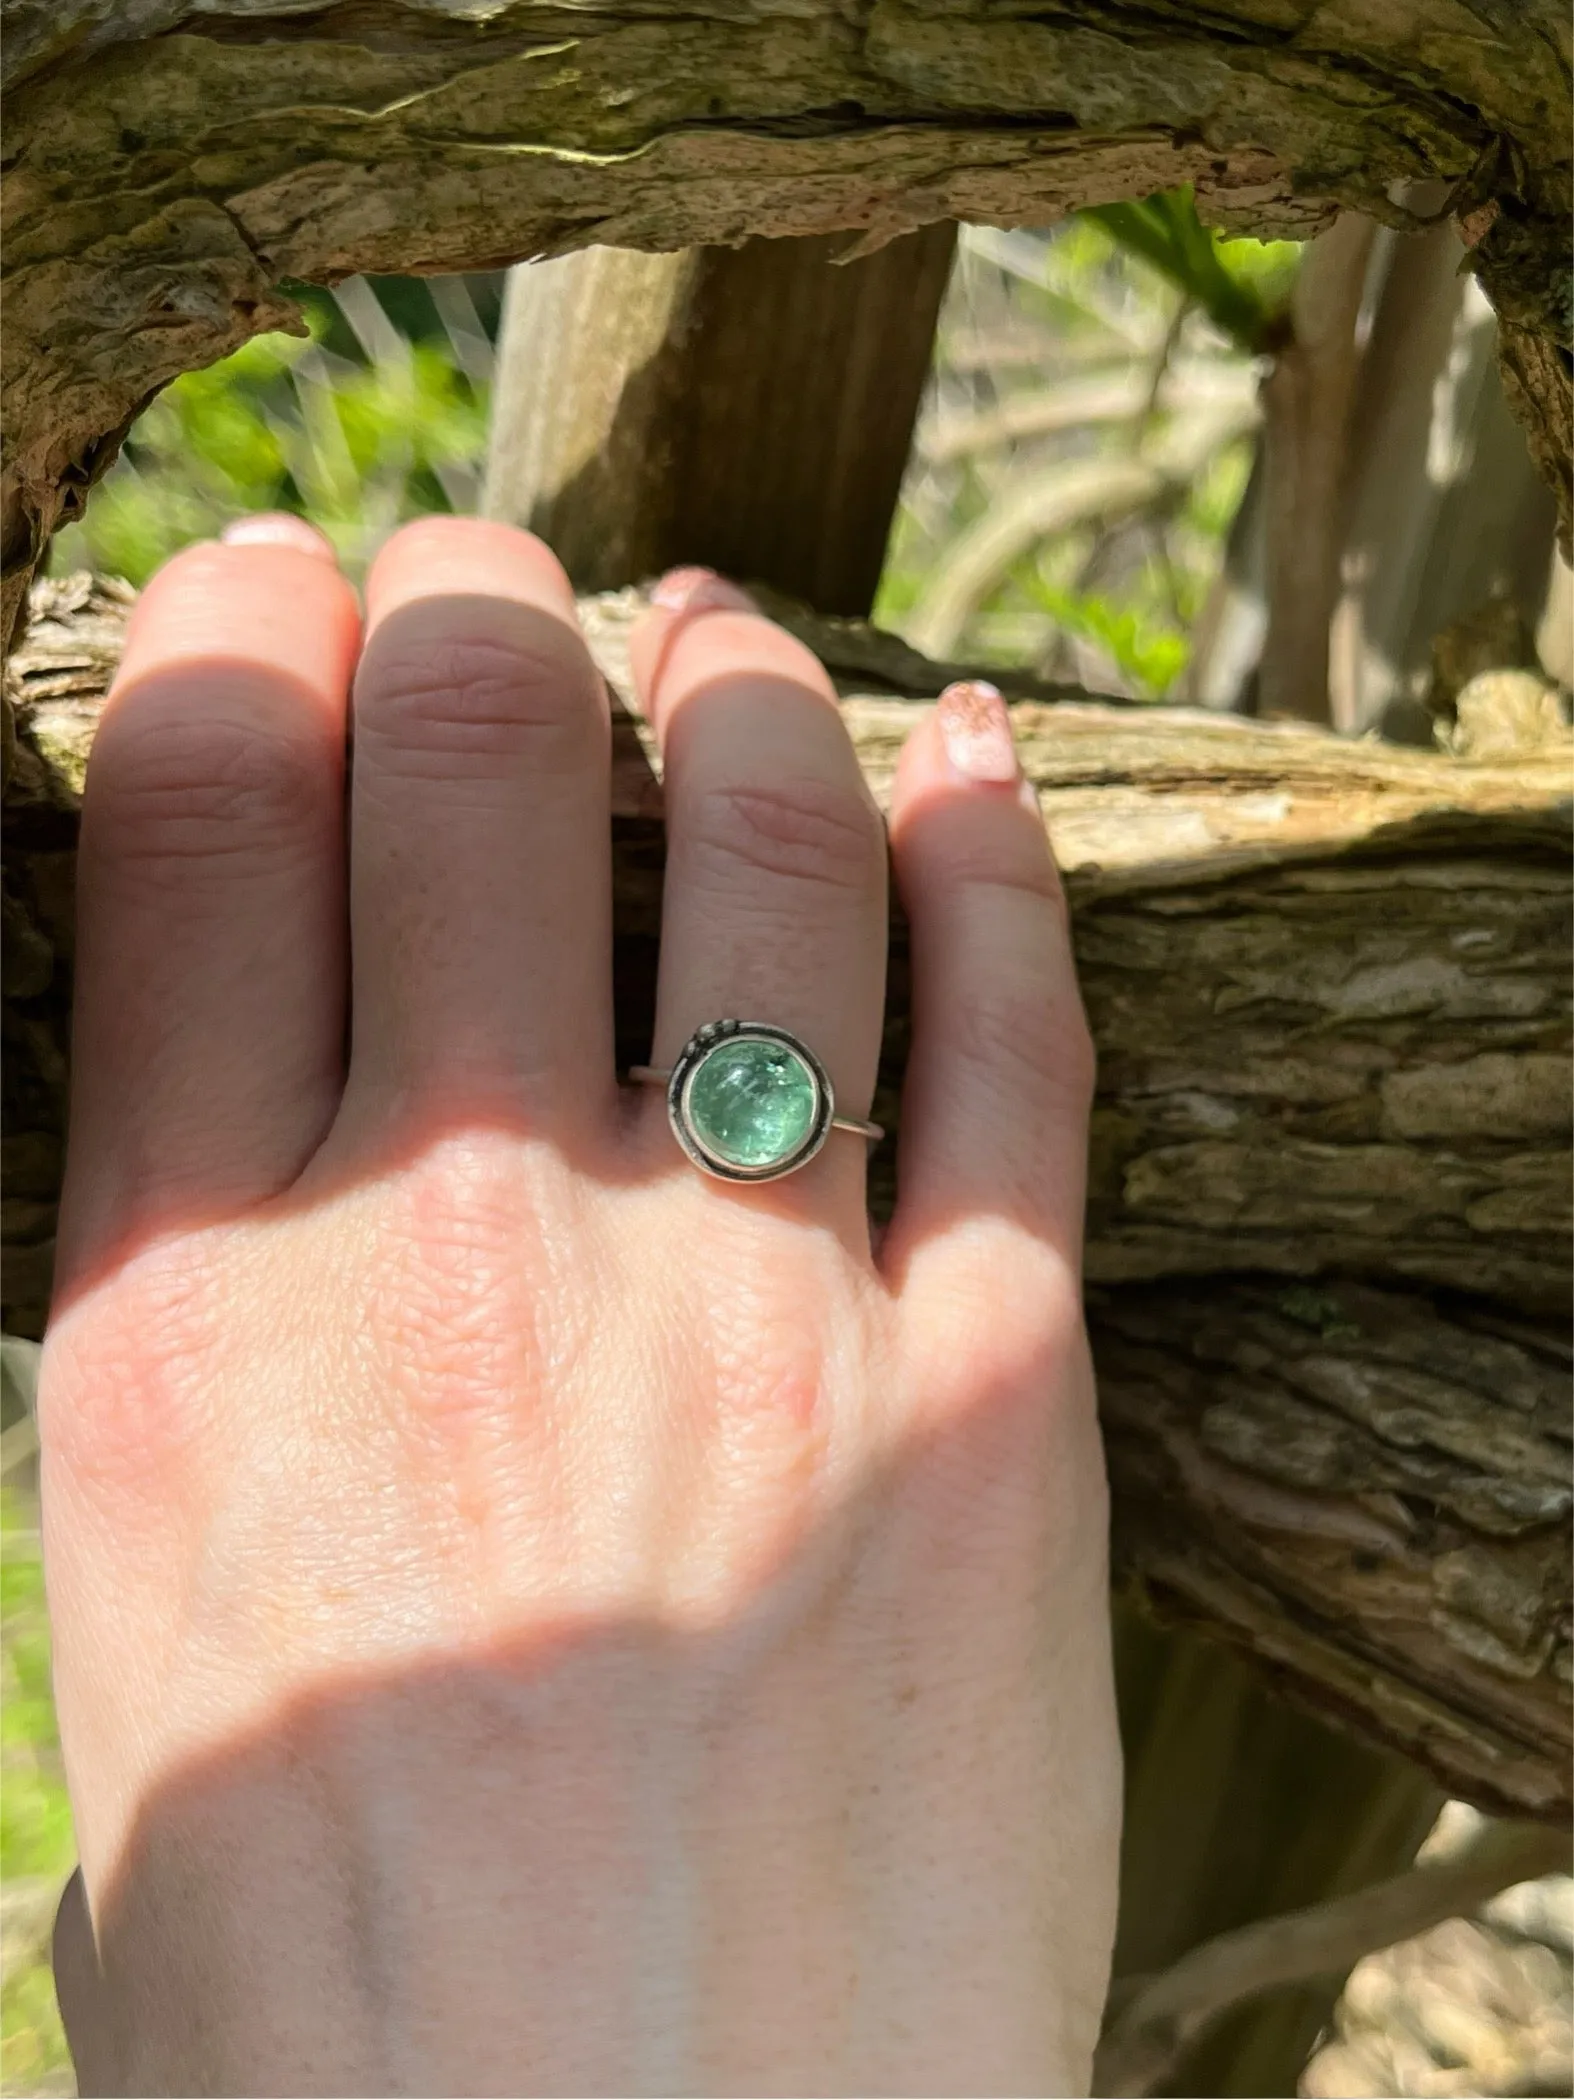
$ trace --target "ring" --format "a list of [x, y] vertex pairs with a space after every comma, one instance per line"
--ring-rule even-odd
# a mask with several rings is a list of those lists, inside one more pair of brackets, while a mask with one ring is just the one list
[[702, 1026], [689, 1040], [670, 1070], [635, 1065], [628, 1076], [637, 1083], [666, 1085], [671, 1128], [688, 1158], [706, 1173], [731, 1182], [764, 1182], [797, 1171], [818, 1153], [832, 1129], [845, 1130], [874, 1141], [885, 1135], [878, 1124], [837, 1115], [830, 1079], [818, 1057], [794, 1034], [772, 1024], [725, 1019]]

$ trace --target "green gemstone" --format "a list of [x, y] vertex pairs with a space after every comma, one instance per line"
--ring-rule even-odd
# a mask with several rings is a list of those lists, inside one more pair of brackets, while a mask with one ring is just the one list
[[814, 1073], [790, 1047], [774, 1040], [744, 1037], [721, 1043], [702, 1058], [685, 1090], [688, 1125], [705, 1151], [728, 1165], [755, 1170], [787, 1161], [803, 1147], [814, 1127], [819, 1098]]

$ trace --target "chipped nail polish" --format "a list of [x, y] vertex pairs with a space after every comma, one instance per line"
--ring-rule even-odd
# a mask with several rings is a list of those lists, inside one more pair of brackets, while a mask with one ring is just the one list
[[938, 718], [947, 755], [954, 769], [969, 781], [990, 784], [1012, 784], [1021, 778], [1008, 712], [999, 690], [987, 681], [975, 680], [952, 684], [939, 696]]

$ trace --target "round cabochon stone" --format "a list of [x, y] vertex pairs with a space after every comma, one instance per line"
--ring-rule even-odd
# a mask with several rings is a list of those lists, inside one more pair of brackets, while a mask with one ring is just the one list
[[722, 1042], [703, 1056], [686, 1087], [686, 1116], [695, 1137], [705, 1151], [727, 1165], [754, 1170], [785, 1162], [801, 1150], [814, 1129], [820, 1094], [813, 1071], [789, 1046], [778, 1041], [745, 1036]]

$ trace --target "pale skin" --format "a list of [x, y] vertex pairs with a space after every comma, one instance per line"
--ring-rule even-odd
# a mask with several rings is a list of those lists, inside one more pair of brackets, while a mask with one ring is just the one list
[[[541, 543], [497, 524], [442, 518], [404, 528], [377, 557], [362, 612], [325, 545], [293, 520], [261, 519], [169, 563], [140, 601], [91, 765], [82, 832], [71, 1139], [55, 1305], [40, 1381], [45, 1540], [61, 1727], [82, 1863], [56, 1934], [59, 1993], [85, 2093], [1068, 2094], [1086, 2090], [1113, 1940], [1119, 1788], [1105, 1568], [1106, 1500], [1078, 1281], [1091, 1065], [1056, 872], [996, 701], [964, 691], [914, 728], [890, 812], [891, 863], [912, 924], [915, 1014], [893, 1223], [875, 1246], [865, 1217], [865, 1143], [841, 1132], [796, 1176], [756, 1189], [710, 1181], [679, 1154], [660, 1089], [621, 1085], [613, 1057], [607, 710], [561, 569]], [[724, 584], [694, 573], [671, 579], [633, 645], [641, 702], [662, 743], [670, 840], [653, 1063], [667, 1066], [698, 1024], [732, 1013], [785, 1025], [818, 1050], [846, 1114], [868, 1114], [880, 1037], [887, 912], [885, 838], [819, 665]]]

